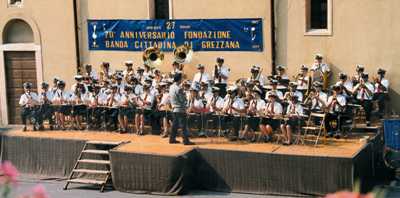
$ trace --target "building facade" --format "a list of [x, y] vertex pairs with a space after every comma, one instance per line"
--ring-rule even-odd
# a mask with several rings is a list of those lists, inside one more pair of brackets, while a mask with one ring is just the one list
[[[49, 82], [56, 76], [66, 80], [67, 86], [71, 84], [78, 65], [91, 64], [98, 70], [101, 62], [105, 61], [110, 62], [113, 68], [123, 69], [123, 61], [132, 60], [135, 66], [142, 65], [142, 52], [120, 51], [89, 51], [88, 46], [88, 38], [87, 19], [197, 19], [242, 18], [261, 18], [263, 22], [263, 52], [195, 52], [192, 62], [185, 66], [185, 71], [190, 77], [196, 71], [195, 65], [202, 63], [211, 74], [217, 56], [223, 56], [230, 67], [232, 80], [248, 76], [250, 66], [254, 64], [262, 65], [264, 74], [270, 73], [274, 65], [282, 64], [288, 66], [289, 76], [296, 75], [301, 64], [312, 65], [314, 53], [322, 53], [333, 69], [334, 75], [341, 71], [352, 74], [356, 64], [364, 64], [368, 73], [373, 74], [379, 66], [388, 71], [388, 77], [391, 83], [391, 97], [393, 102], [399, 98], [400, 86], [395, 80], [399, 72], [396, 56], [400, 51], [396, 44], [400, 39], [395, 33], [400, 27], [396, 22], [398, 13], [394, 10], [400, 3], [395, 0], [377, 1], [373, 0], [207, 0], [76, 0], [63, 1], [41, 0], [0, 0], [0, 124], [13, 124], [18, 113], [17, 100], [22, 90], [22, 82], [26, 80], [35, 81], [37, 85], [44, 81]], [[163, 71], [169, 71], [173, 60], [172, 53], [166, 51], [164, 64], [159, 68]], [[395, 109], [400, 109], [400, 105], [393, 103]]]

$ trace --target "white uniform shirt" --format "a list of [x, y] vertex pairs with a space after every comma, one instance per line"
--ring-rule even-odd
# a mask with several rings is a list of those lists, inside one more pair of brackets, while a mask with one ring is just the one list
[[141, 105], [143, 109], [150, 110], [153, 106], [155, 98], [151, 93], [142, 93], [140, 96], [140, 100], [138, 101], [141, 101], [149, 103], [149, 104], [144, 105], [144, 104]]
[[85, 73], [84, 74], [89, 77], [91, 77], [91, 79], [98, 80], [98, 76], [96, 71], [93, 69], [92, 69], [90, 73], [89, 71], [89, 73], [85, 71]]
[[[375, 92], [374, 91], [374, 87], [373, 84], [369, 83], [371, 82], [367, 82], [365, 83], [366, 87], [366, 89], [362, 88], [358, 89], [356, 97], [359, 100], [372, 100], [372, 98], [373, 96], [368, 93], [367, 90], [365, 90], [368, 89], [371, 93]], [[359, 86], [355, 86], [354, 89], [355, 89]]]
[[198, 72], [194, 75], [192, 83], [192, 86], [196, 84], [194, 83], [199, 83], [201, 82], [208, 83], [210, 79], [210, 75], [208, 73], [204, 72], [205, 73]]
[[137, 84], [134, 88], [134, 94], [138, 96], [142, 94], [143, 92], [143, 86], [139, 84]]
[[297, 89], [300, 90], [307, 90], [308, 88], [308, 83], [310, 79], [309, 76], [305, 76], [307, 77], [299, 77], [299, 79], [297, 81]]
[[[291, 94], [295, 95], [293, 96], [297, 96], [299, 102], [302, 102], [303, 100], [303, 96], [302, 92], [301, 92], [297, 90]], [[290, 92], [285, 92], [288, 93]]]
[[209, 111], [211, 112], [215, 112], [216, 111], [213, 107], [211, 103], [211, 102], [215, 102], [215, 107], [218, 109], [222, 109], [224, 106], [224, 99], [222, 97], [218, 96], [211, 96], [211, 97], [207, 99], [207, 105], [211, 106], [210, 107]]
[[386, 89], [385, 91], [379, 88], [379, 84], [377, 83], [375, 83], [375, 88], [374, 93], [388, 93], [389, 87], [389, 81], [387, 79], [383, 78], [381, 81], [381, 83]]
[[199, 109], [205, 108], [204, 100], [200, 98], [196, 98], [193, 100], [193, 104], [192, 104], [194, 108]]
[[[233, 99], [232, 107], [237, 109], [240, 110], [244, 110], [245, 106], [245, 105], [242, 99], [237, 97]], [[224, 103], [224, 108], [230, 107], [229, 106], [232, 100], [232, 98], [227, 98]], [[240, 113], [234, 110], [232, 110], [232, 112], [233, 114], [238, 113]]]
[[221, 74], [226, 77], [227, 79], [224, 79], [224, 78], [221, 77], [221, 82], [218, 81], [218, 77], [217, 79], [214, 75], [214, 79], [215, 83], [221, 83], [226, 84], [227, 82], [228, 77], [229, 78], [230, 73], [230, 69], [227, 66], [223, 65], [222, 67], [218, 67], [219, 71], [220, 69], [220, 74]]
[[[73, 103], [74, 105], [75, 103], [78, 98], [78, 96], [74, 93], [72, 93], [69, 99], [69, 101]], [[87, 98], [87, 95], [85, 94], [81, 94], [79, 100], [80, 98], [80, 103], [85, 103], [87, 100], [86, 96]]]
[[295, 114], [301, 116], [303, 116], [304, 115], [304, 111], [303, 106], [299, 103], [293, 104], [295, 103], [289, 102], [289, 104], [286, 111], [286, 115], [291, 115]]
[[37, 103], [38, 101], [38, 97], [36, 93], [34, 92], [29, 92], [31, 93], [26, 93], [22, 94], [19, 101], [19, 105], [22, 106], [26, 106], [29, 102], [30, 100], [31, 102], [31, 104]]
[[50, 91], [48, 91], [43, 94], [43, 92], [41, 93], [38, 99], [39, 103], [43, 104], [44, 102], [44, 96], [46, 97], [49, 102], [51, 102], [53, 99], [53, 92], [49, 90]]
[[250, 77], [248, 78], [246, 82], [248, 83], [255, 80], [258, 80], [261, 86], [264, 86], [266, 81], [265, 79], [266, 79], [261, 73], [259, 76], [254, 78]]
[[332, 104], [331, 103], [332, 103], [334, 97], [332, 96], [329, 97], [328, 100], [327, 104], [329, 105], [330, 104], [329, 112], [330, 111], [332, 113], [336, 112], [340, 112], [342, 110], [341, 107], [344, 107], [346, 104], [346, 97], [344, 95], [340, 94], [339, 94], [336, 96], [337, 102], [336, 104]]
[[158, 104], [160, 108], [160, 110], [167, 110], [171, 103], [170, 102], [170, 97], [168, 92], [164, 92], [162, 96], [159, 104]]
[[[118, 93], [115, 93], [112, 100], [114, 100], [112, 104], [113, 109], [114, 108], [118, 108], [116, 107], [120, 106], [121, 101], [121, 97], [122, 95], [117, 92]], [[109, 94], [107, 97], [107, 101], [110, 101], [113, 94]]]
[[123, 77], [126, 78], [126, 76], [130, 75], [135, 76], [135, 71], [133, 69], [129, 71], [126, 69], [122, 72]]
[[265, 101], [266, 99], [268, 102], [268, 97], [270, 93], [275, 93], [276, 95], [279, 99], [279, 100], [283, 100], [284, 98], [283, 97], [283, 93], [279, 90], [271, 90], [267, 92], [265, 97]]
[[312, 67], [311, 66], [311, 70], [315, 71], [319, 71], [324, 73], [326, 72], [330, 72], [330, 68], [328, 64], [324, 63], [318, 64], [319, 63], [314, 63]]
[[311, 104], [311, 109], [314, 110], [321, 110], [324, 104], [325, 105], [326, 105], [328, 98], [327, 94], [321, 91], [319, 93], [319, 99], [322, 101], [319, 101], [315, 98], [314, 97], [311, 101], [312, 106]]
[[273, 112], [274, 115], [281, 115], [283, 112], [283, 108], [281, 104], [279, 102], [275, 101], [274, 103], [270, 102], [269, 102], [265, 105], [265, 109], [264, 110], [266, 111]]
[[266, 102], [260, 98], [258, 99], [254, 99], [249, 102], [249, 107], [252, 107], [253, 109], [254, 102], [256, 106], [256, 110], [257, 112], [255, 113], [262, 111], [265, 109]]
[[66, 104], [68, 102], [71, 95], [69, 92], [60, 90], [61, 89], [57, 89], [57, 90], [54, 95], [53, 97], [53, 101], [52, 102], [56, 104], [60, 104], [61, 100], [64, 102], [61, 104]]
[[96, 98], [97, 96], [97, 101], [98, 105], [103, 105], [105, 104], [107, 100], [107, 96], [104, 94], [99, 92], [98, 94], [92, 93], [89, 94], [89, 100], [91, 105], [97, 104], [96, 103]]

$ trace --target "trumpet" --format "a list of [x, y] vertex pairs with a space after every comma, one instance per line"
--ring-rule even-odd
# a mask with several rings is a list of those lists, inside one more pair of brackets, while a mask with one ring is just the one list
[[164, 55], [161, 51], [157, 46], [153, 46], [155, 47], [148, 47], [148, 48], [144, 50], [142, 58], [145, 64], [153, 68], [157, 67], [161, 65], [163, 60], [164, 60]]
[[178, 63], [182, 64], [191, 62], [193, 55], [193, 51], [189, 45], [185, 44], [176, 48], [173, 52], [174, 56], [174, 60]]

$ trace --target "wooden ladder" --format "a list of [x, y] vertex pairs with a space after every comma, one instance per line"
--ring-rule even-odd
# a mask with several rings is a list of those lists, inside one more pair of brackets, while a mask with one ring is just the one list
[[[69, 183], [87, 184], [100, 186], [100, 192], [104, 192], [104, 189], [111, 179], [111, 172], [109, 150], [110, 150], [126, 142], [92, 141], [87, 141], [84, 146], [82, 151], [79, 156], [68, 178], [66, 185], [64, 186], [64, 190], [67, 190]], [[96, 166], [96, 168], [87, 168], [83, 166]], [[91, 176], [91, 178], [84, 178], [87, 176]], [[79, 178], [79, 174], [83, 174]], [[94, 159], [92, 158], [97, 157]]]

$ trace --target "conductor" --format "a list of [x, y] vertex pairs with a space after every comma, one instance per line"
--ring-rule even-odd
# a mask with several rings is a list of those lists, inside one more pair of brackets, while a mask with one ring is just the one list
[[185, 94], [185, 93], [180, 85], [181, 85], [182, 81], [182, 73], [176, 73], [174, 76], [174, 82], [170, 87], [169, 93], [170, 97], [170, 100], [173, 112], [172, 116], [173, 118], [172, 129], [169, 141], [170, 144], [175, 144], [180, 143], [180, 142], [176, 140], [176, 137], [178, 129], [181, 128], [183, 131], [183, 144], [186, 145], [194, 145], [194, 143], [189, 140], [189, 134], [187, 126], [187, 119], [186, 115], [187, 101]]

